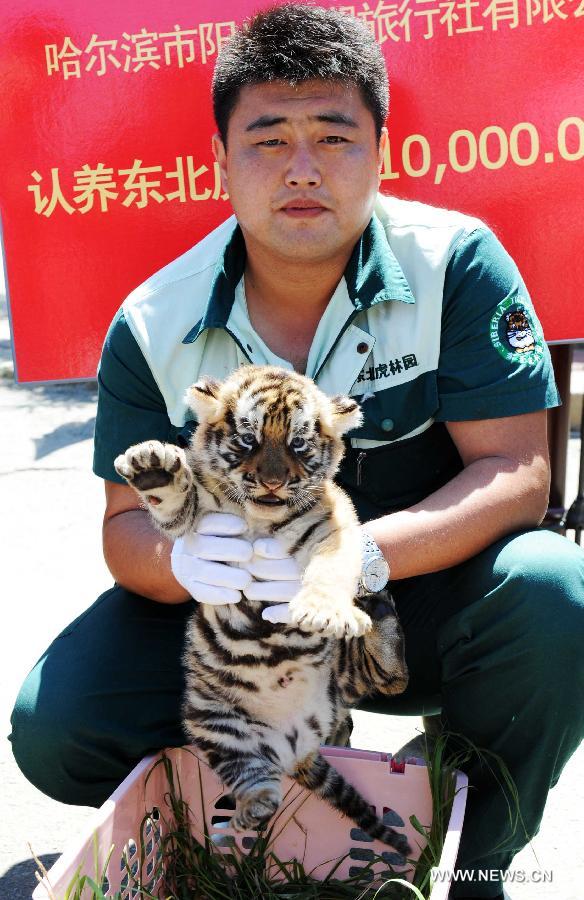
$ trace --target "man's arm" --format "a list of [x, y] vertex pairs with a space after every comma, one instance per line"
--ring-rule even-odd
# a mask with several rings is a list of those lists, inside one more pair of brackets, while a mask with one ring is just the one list
[[103, 526], [103, 547], [105, 560], [114, 579], [125, 588], [135, 593], [163, 603], [181, 603], [191, 598], [173, 576], [170, 563], [171, 541], [161, 535], [152, 523], [148, 512], [140, 506], [140, 501], [132, 487], [105, 480], [106, 504]]
[[171, 543], [156, 530], [147, 511], [141, 507], [139, 497], [129, 485], [115, 481], [119, 478], [113, 466], [114, 459], [131, 445], [147, 439], [174, 440], [164, 400], [121, 309], [116, 315], [105, 339], [98, 376], [98, 401], [94, 453], [94, 472], [105, 481], [106, 507], [103, 524], [103, 547], [105, 560], [115, 580], [129, 590], [152, 599], [167, 603], [180, 603], [188, 599], [188, 594], [173, 577], [170, 565]]
[[[390, 563], [392, 579], [400, 579], [446, 568], [466, 560], [506, 534], [539, 524], [546, 511], [549, 487], [549, 465], [546, 434], [546, 412], [542, 411], [499, 419], [449, 423], [448, 428], [465, 465], [464, 470], [446, 485], [415, 506], [368, 523], [366, 529], [373, 536]], [[104, 556], [115, 580], [131, 591], [164, 603], [182, 603], [190, 597], [172, 575], [170, 564], [171, 543], [155, 529], [132, 488], [106, 481], [106, 507], [103, 530]]]
[[410, 508], [381, 518], [366, 525], [366, 530], [374, 538], [390, 564], [392, 581], [444, 569], [464, 561], [507, 534], [538, 525], [546, 512], [549, 488], [549, 461], [546, 432], [546, 411], [538, 412], [481, 421], [447, 422], [447, 428], [459, 452], [465, 467], [455, 478], [421, 502]]

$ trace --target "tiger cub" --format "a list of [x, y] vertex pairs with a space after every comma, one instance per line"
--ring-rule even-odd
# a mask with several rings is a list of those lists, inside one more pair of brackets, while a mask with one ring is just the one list
[[240, 368], [222, 383], [203, 377], [186, 394], [199, 423], [187, 450], [152, 440], [133, 446], [115, 460], [115, 470], [137, 490], [161, 531], [174, 539], [194, 529], [208, 511], [238, 513], [247, 523], [246, 539], [276, 536], [304, 572], [299, 593], [289, 602], [290, 624], [271, 624], [260, 617], [267, 604], [243, 598], [238, 604], [220, 605], [197, 604], [188, 627], [184, 661], [187, 685], [182, 707], [186, 732], [237, 801], [231, 825], [236, 831], [258, 828], [274, 814], [282, 800], [281, 779], [285, 773], [322, 797], [370, 835], [407, 854], [407, 837], [388, 826], [372, 812], [369, 803], [319, 754], [319, 747], [345, 723], [350, 706], [371, 693], [395, 694], [404, 690], [407, 682], [402, 633], [388, 592], [355, 601], [361, 566], [361, 543], [356, 514], [346, 494], [332, 482], [343, 453], [342, 434], [361, 423], [358, 403], [347, 397], [328, 398], [310, 379], [291, 371], [250, 365]]

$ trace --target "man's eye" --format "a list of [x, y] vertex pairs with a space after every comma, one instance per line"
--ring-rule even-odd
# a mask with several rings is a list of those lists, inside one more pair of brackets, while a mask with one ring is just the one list
[[258, 142], [258, 146], [275, 147], [283, 144], [284, 142], [280, 139], [273, 138], [275, 139], [268, 139]]
[[246, 433], [238, 436], [240, 444], [246, 447], [252, 447], [255, 443], [255, 436], [250, 433]]
[[330, 144], [335, 144], [346, 143], [347, 139], [341, 136], [337, 135], [331, 135], [323, 138], [323, 142]]
[[291, 448], [296, 451], [301, 451], [306, 449], [307, 445], [306, 441], [302, 437], [296, 436], [291, 440], [290, 445]]

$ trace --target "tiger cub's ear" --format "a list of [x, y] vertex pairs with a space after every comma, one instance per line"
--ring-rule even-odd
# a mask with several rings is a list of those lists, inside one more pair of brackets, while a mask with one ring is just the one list
[[339, 395], [331, 398], [333, 431], [337, 437], [340, 437], [348, 431], [359, 426], [362, 422], [363, 416], [358, 403], [348, 396]]
[[189, 406], [195, 413], [199, 422], [212, 422], [216, 421], [221, 417], [222, 405], [219, 395], [221, 383], [207, 376], [203, 376], [194, 384], [187, 389], [186, 396], [186, 401]]

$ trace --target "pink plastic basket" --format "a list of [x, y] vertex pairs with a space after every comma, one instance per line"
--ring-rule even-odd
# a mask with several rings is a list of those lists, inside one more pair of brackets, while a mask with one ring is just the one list
[[[33, 893], [34, 900], [45, 900], [52, 896], [61, 900], [76, 872], [94, 877], [104, 866], [113, 845], [107, 868], [108, 895], [121, 890], [124, 900], [140, 896], [128, 883], [128, 866], [134, 876], [139, 866], [140, 827], [146, 813], [150, 813], [143, 831], [145, 846], [141, 875], [149, 890], [156, 895], [158, 887], [153, 881], [160, 855], [160, 836], [169, 812], [164, 798], [169, 786], [162, 765], [152, 767], [159, 757], [144, 758], [96, 813], [95, 818], [77, 844], [62, 855]], [[335, 878], [346, 878], [358, 867], [365, 864], [372, 851], [381, 855], [392, 850], [378, 841], [373, 841], [324, 802], [286, 778], [283, 785], [287, 808], [275, 816], [273, 850], [280, 860], [299, 859], [316, 878], [324, 878], [333, 865], [332, 861], [349, 854], [336, 871]], [[321, 752], [372, 804], [379, 816], [392, 809], [404, 821], [403, 829], [413, 850], [412, 857], [417, 858], [425, 845], [423, 839], [409, 823], [412, 813], [425, 825], [430, 825], [432, 804], [426, 767], [421, 760], [410, 760], [403, 766], [392, 764], [390, 754], [326, 746]], [[219, 848], [237, 845], [245, 853], [253, 841], [254, 833], [236, 834], [228, 828], [229, 810], [225, 805], [226, 789], [206, 765], [185, 749], [166, 750], [193, 816], [192, 826], [195, 837], [203, 838], [203, 814], [213, 840]], [[454, 868], [465, 809], [467, 779], [463, 773], [457, 773], [456, 792], [440, 864], [440, 870], [450, 871]], [[447, 900], [449, 884], [445, 881], [434, 884], [431, 900]]]

